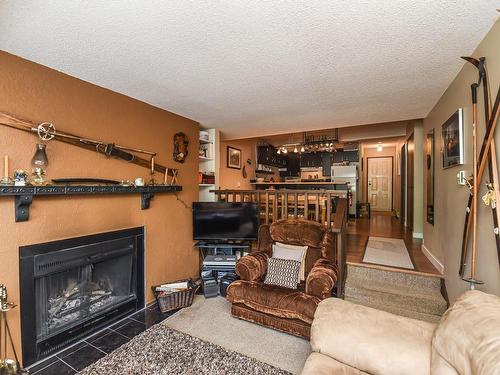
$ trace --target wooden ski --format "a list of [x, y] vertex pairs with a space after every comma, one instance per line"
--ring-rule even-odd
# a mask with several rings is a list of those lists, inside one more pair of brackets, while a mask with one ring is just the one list
[[[496, 156], [495, 144], [493, 139], [499, 115], [500, 88], [497, 94], [494, 107], [492, 111], [489, 92], [487, 75], [485, 67], [485, 58], [476, 59], [469, 57], [463, 57], [463, 59], [473, 64], [479, 71], [479, 84], [483, 83], [483, 93], [486, 127], [486, 132], [478, 159], [477, 167], [475, 167], [475, 172], [478, 188], [487, 164], [488, 166], [490, 181], [493, 185], [493, 194], [495, 194], [495, 198], [492, 203], [492, 211], [494, 226], [494, 232], [499, 260], [500, 263], [500, 238], [499, 225], [500, 219], [496, 204], [499, 200], [498, 191], [498, 178]], [[467, 263], [469, 236], [471, 230], [474, 206], [474, 198], [471, 192], [468, 201], [464, 226], [462, 244], [461, 261], [459, 271], [459, 276], [464, 276]]]
[[[68, 144], [91, 151], [101, 153], [107, 156], [112, 156], [139, 166], [165, 174], [165, 182], [168, 176], [172, 176], [172, 180], [170, 184], [174, 184], [177, 178], [178, 170], [173, 168], [169, 168], [154, 162], [154, 157], [156, 154], [151, 152], [113, 144], [109, 144], [103, 141], [90, 139], [65, 132], [56, 131], [51, 139]], [[30, 133], [36, 133], [40, 124], [15, 116], [6, 113], [0, 112], [0, 125]], [[145, 153], [152, 156], [150, 160], [141, 157], [134, 154], [135, 152]]]

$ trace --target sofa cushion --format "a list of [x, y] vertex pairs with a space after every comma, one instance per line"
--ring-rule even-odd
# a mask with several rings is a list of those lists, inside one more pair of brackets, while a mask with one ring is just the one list
[[448, 363], [456, 369], [459, 374], [467, 375], [476, 374], [487, 375], [500, 374], [500, 297], [484, 293], [477, 290], [464, 293], [443, 316], [433, 338], [433, 352], [441, 356]]
[[367, 373], [341, 363], [330, 357], [322, 354], [313, 352], [309, 356], [306, 361], [303, 369], [300, 375], [365, 375], [363, 374], [370, 375]]
[[300, 261], [290, 259], [270, 258], [268, 261], [268, 267], [267, 274], [264, 281], [265, 284], [273, 285], [287, 288], [292, 289], [296, 289], [299, 281]]
[[227, 291], [227, 299], [233, 303], [243, 304], [248, 307], [261, 312], [283, 318], [298, 319], [311, 325], [316, 308], [320, 301], [317, 297], [305, 294], [301, 289], [296, 291], [285, 288], [269, 285], [259, 282], [251, 282], [242, 280], [238, 280], [230, 284]]
[[311, 342], [312, 350], [329, 356], [347, 365], [374, 375], [430, 375], [431, 339], [435, 328], [433, 324], [399, 316], [339, 299], [335, 298], [327, 298], [320, 303], [316, 311], [311, 329]]

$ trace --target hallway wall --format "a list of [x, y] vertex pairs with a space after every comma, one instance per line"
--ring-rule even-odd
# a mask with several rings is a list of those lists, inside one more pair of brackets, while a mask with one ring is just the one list
[[[434, 127], [436, 144], [435, 183], [435, 226], [424, 221], [424, 246], [443, 264], [447, 290], [451, 302], [469, 287], [458, 275], [465, 210], [469, 192], [467, 188], [457, 184], [457, 173], [461, 170], [465, 170], [469, 176], [472, 172], [472, 119], [470, 85], [477, 80], [477, 70], [469, 63], [465, 65], [432, 110], [424, 120], [424, 134]], [[480, 289], [500, 296], [500, 268], [493, 233], [491, 210], [480, 201], [479, 210], [477, 277], [485, 283]], [[441, 125], [459, 108], [463, 108], [464, 114], [465, 165], [445, 169], [441, 169]], [[486, 56], [491, 92], [494, 100], [500, 84], [500, 22], [496, 22], [492, 29], [474, 52], [463, 51], [464, 56], [469, 54], [475, 57]], [[478, 99], [479, 125], [479, 139], [483, 138], [485, 126], [483, 112], [482, 91]], [[480, 198], [485, 194], [485, 184], [488, 180], [488, 174], [486, 173], [481, 184]], [[421, 148], [421, 172], [425, 170], [423, 163], [425, 150]], [[425, 189], [421, 192], [423, 199], [422, 209], [427, 206]], [[500, 132], [498, 129], [495, 136], [496, 143], [500, 145]], [[422, 186], [426, 186], [426, 173]]]

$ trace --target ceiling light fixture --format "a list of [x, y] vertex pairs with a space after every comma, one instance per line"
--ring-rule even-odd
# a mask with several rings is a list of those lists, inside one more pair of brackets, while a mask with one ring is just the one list
[[294, 153], [298, 153], [298, 151], [297, 146], [295, 146], [293, 151]]
[[277, 153], [277, 154], [281, 154], [281, 148], [278, 148]]
[[305, 152], [305, 148], [304, 145], [302, 145], [300, 151], [301, 152]]
[[383, 147], [381, 143], [379, 143], [377, 147], [377, 151], [380, 152], [383, 150]]
[[286, 147], [283, 147], [283, 153], [286, 154], [288, 153], [286, 152], [288, 152]]

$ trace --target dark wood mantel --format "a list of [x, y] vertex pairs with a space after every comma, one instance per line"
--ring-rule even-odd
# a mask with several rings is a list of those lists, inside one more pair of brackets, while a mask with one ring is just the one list
[[182, 186], [176, 185], [160, 185], [137, 187], [132, 186], [108, 185], [47, 185], [45, 186], [0, 186], [0, 197], [6, 197], [13, 196], [15, 205], [15, 221], [20, 222], [29, 220], [29, 208], [33, 200], [33, 196], [57, 196], [80, 195], [126, 194], [141, 194], [141, 209], [148, 209], [150, 205], [150, 200], [158, 193], [168, 193], [177, 192], [182, 190]]

